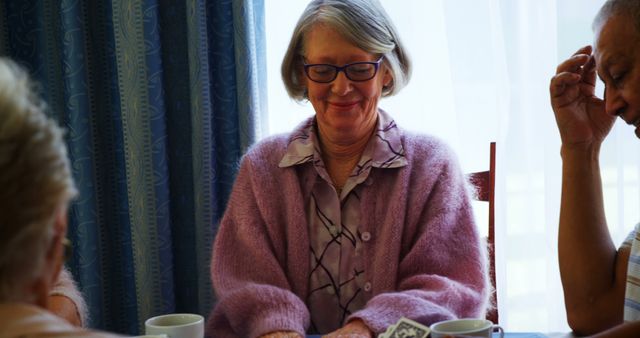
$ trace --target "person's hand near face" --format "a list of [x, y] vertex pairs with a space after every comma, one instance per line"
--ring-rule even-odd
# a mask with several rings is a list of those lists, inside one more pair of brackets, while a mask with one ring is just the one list
[[566, 146], [592, 144], [600, 144], [604, 139], [611, 129], [616, 117], [605, 113], [605, 102], [595, 96], [596, 68], [591, 46], [585, 46], [577, 51], [573, 56], [566, 60], [557, 67], [557, 71], [550, 84], [551, 102], [563, 144]]

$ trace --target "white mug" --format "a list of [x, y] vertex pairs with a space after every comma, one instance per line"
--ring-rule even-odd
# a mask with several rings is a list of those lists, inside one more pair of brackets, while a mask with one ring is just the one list
[[430, 326], [431, 334], [432, 338], [468, 337], [478, 337], [491, 338], [493, 332], [498, 331], [500, 338], [504, 338], [504, 331], [500, 326], [494, 325], [491, 321], [483, 319], [457, 319], [453, 320], [448, 320], [435, 323]]
[[169, 338], [204, 338], [204, 319], [201, 315], [195, 314], [184, 314], [168, 314], [149, 318], [145, 323], [145, 329], [146, 335], [165, 335]]

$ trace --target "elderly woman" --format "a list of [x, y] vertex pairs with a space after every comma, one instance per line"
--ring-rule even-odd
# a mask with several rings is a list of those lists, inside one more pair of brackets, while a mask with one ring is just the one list
[[432, 137], [415, 135], [400, 129], [389, 114], [378, 108], [379, 98], [397, 93], [408, 81], [410, 70], [408, 57], [388, 16], [376, 0], [316, 0], [309, 4], [296, 26], [282, 66], [282, 73], [289, 95], [296, 100], [309, 100], [316, 114], [289, 135], [272, 137], [253, 147], [244, 157], [214, 245], [212, 261], [212, 279], [219, 300], [208, 322], [208, 333], [214, 337], [301, 337], [308, 333], [328, 334], [332, 336], [373, 337], [404, 316], [427, 325], [445, 319], [484, 316], [488, 297], [485, 256], [473, 219], [464, 177], [448, 147]]
[[[11, 61], [0, 58], [0, 187], [0, 288], [0, 337], [112, 337], [109, 335], [91, 332], [73, 326], [67, 321], [46, 310], [48, 308], [60, 310], [62, 314], [73, 320], [79, 320], [76, 306], [71, 302], [82, 303], [68, 275], [63, 277], [61, 283], [59, 276], [65, 254], [68, 202], [76, 193], [71, 174], [61, 130], [44, 115], [42, 106], [30, 89], [26, 75]], [[55, 284], [59, 286], [59, 291], [52, 291]]]

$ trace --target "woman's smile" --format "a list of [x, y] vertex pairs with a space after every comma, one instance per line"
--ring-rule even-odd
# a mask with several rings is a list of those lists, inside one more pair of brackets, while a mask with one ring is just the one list
[[329, 104], [332, 108], [340, 110], [348, 110], [353, 108], [357, 106], [360, 102], [361, 101], [328, 101]]

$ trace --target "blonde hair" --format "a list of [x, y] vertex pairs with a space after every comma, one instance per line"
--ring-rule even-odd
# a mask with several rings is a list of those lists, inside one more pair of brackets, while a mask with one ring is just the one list
[[397, 93], [408, 83], [411, 73], [411, 63], [407, 52], [404, 47], [394, 26], [381, 4], [376, 0], [314, 0], [308, 5], [297, 23], [282, 63], [281, 74], [287, 91], [290, 97], [300, 102], [308, 98], [302, 76], [304, 76], [303, 65], [305, 36], [315, 24], [324, 24], [338, 31], [349, 41], [364, 51], [384, 57], [383, 65], [389, 69], [392, 79], [391, 83], [383, 88], [382, 97], [391, 96]]
[[25, 288], [38, 278], [42, 272], [47, 250], [53, 237], [55, 217], [58, 208], [65, 205], [77, 192], [72, 178], [62, 131], [57, 124], [45, 115], [45, 104], [36, 96], [28, 76], [17, 64], [6, 58], [0, 58], [0, 188], [0, 261], [0, 301], [30, 301], [33, 295], [25, 294]]

